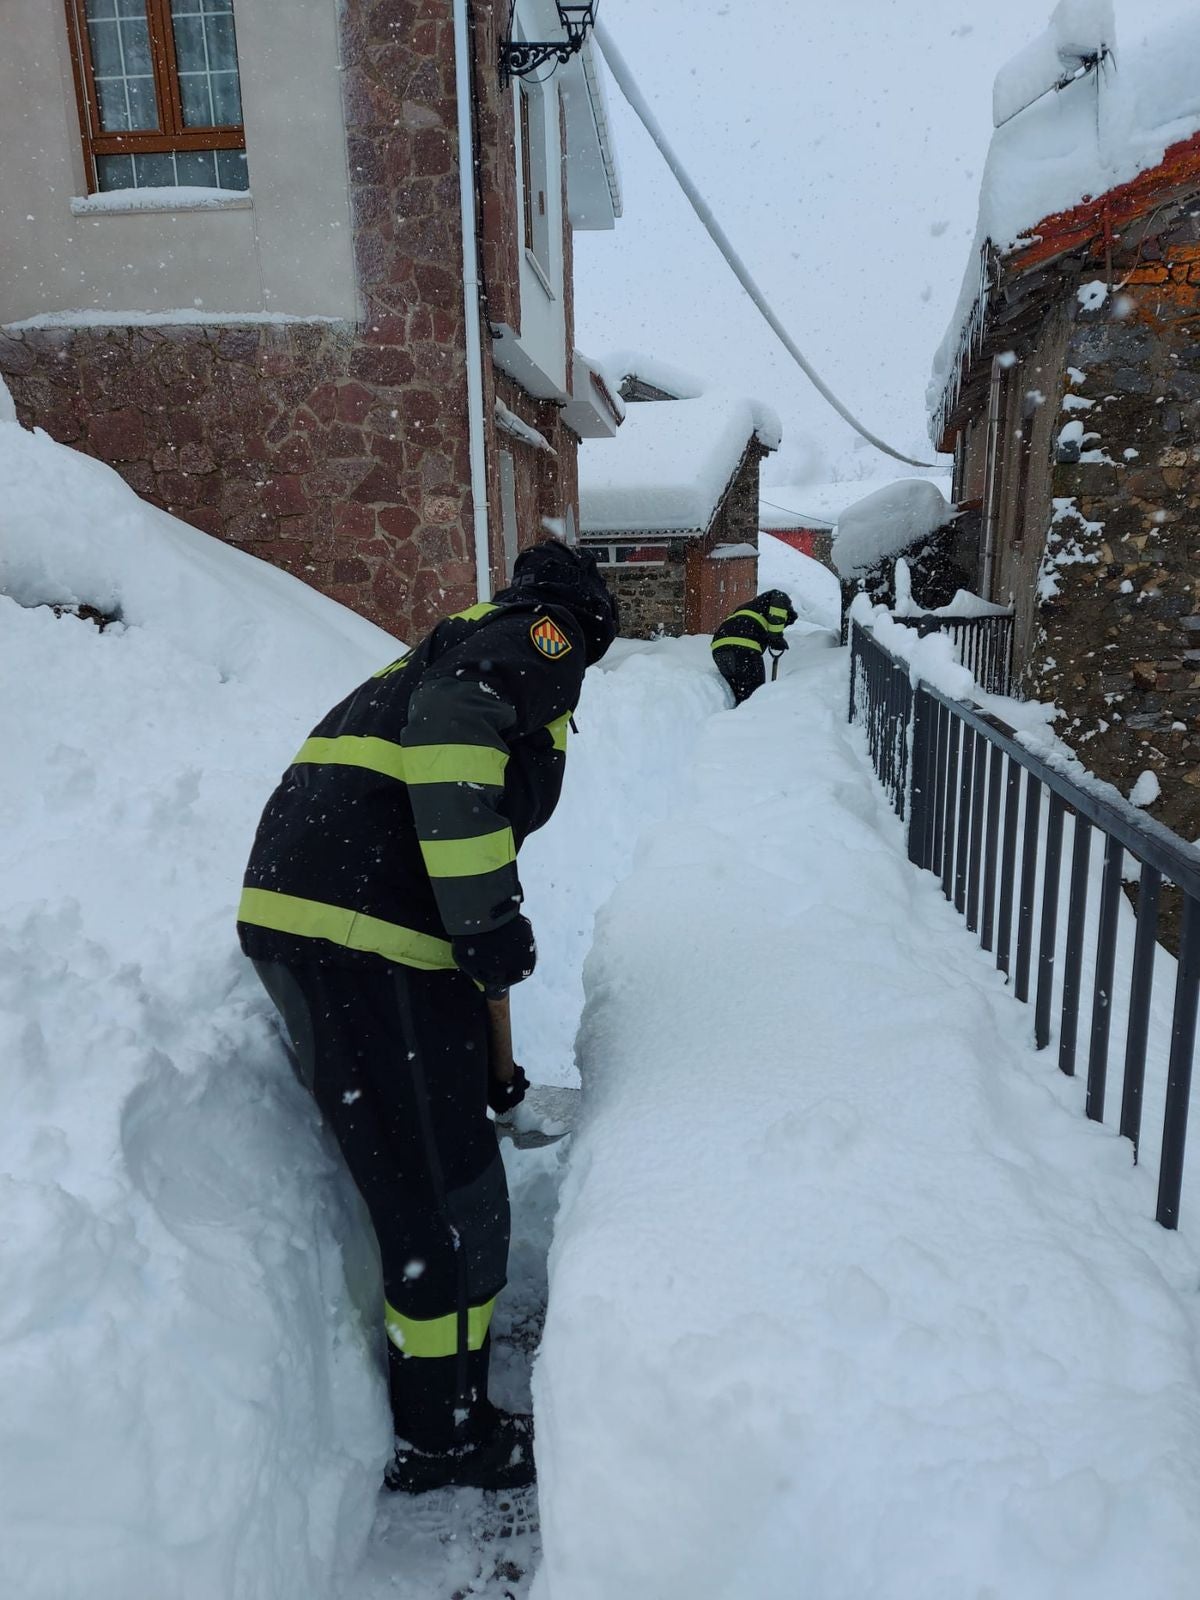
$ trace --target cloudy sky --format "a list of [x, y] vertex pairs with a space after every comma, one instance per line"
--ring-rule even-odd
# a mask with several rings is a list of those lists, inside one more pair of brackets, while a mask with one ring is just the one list
[[[601, 0], [601, 14], [684, 163], [810, 362], [867, 426], [904, 452], [928, 458], [924, 397], [931, 362], [954, 307], [974, 236], [980, 175], [991, 132], [991, 84], [997, 68], [1046, 25], [1052, 0], [841, 0]], [[887, 475], [893, 464], [854, 434], [823, 402], [781, 348], [724, 265], [634, 115], [609, 83], [626, 212], [614, 232], [576, 234], [577, 343], [590, 354], [634, 347], [771, 402], [782, 416], [784, 448], [763, 467], [765, 483]], [[1156, 20], [1194, 9], [1198, 0], [1117, 0], [1118, 47]]]

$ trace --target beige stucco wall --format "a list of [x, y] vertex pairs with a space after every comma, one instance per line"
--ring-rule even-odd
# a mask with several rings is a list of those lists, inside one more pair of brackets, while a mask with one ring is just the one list
[[0, 51], [0, 281], [0, 324], [53, 312], [84, 310], [126, 312], [200, 309], [218, 313], [265, 312], [353, 319], [357, 313], [338, 55], [337, 0], [235, 0], [252, 205], [238, 209], [74, 216], [70, 200], [87, 192], [63, 0], [3, 0], [3, 47]]

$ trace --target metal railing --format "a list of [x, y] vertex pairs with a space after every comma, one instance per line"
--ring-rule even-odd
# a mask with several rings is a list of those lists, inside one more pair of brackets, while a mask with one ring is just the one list
[[949, 617], [926, 614], [910, 617], [893, 614], [893, 621], [915, 629], [921, 637], [936, 632], [948, 634], [958, 648], [962, 664], [970, 670], [977, 684], [987, 693], [1006, 696], [1010, 693], [1013, 638], [1013, 614], [1008, 612], [970, 618]]
[[[1188, 843], [1133, 808], [1085, 788], [1020, 745], [1008, 727], [922, 683], [912, 684], [908, 665], [892, 657], [861, 624], [851, 622], [850, 720], [864, 725], [875, 771], [907, 828], [909, 859], [940, 877], [942, 889], [1010, 982], [1017, 1000], [1033, 1003], [1036, 1047], [1049, 1045], [1054, 1011], [1058, 1011], [1058, 1065], [1066, 1075], [1075, 1075], [1081, 1014], [1087, 1001], [1087, 1117], [1104, 1120], [1113, 1015], [1126, 1013], [1119, 1129], [1137, 1151], [1141, 1140], [1158, 930], [1163, 887], [1173, 883], [1182, 897], [1182, 924], [1167, 1051], [1156, 1220], [1172, 1229], [1178, 1222], [1200, 986], [1200, 858]], [[1126, 965], [1117, 970], [1118, 935], [1127, 857], [1137, 866], [1136, 927]], [[1092, 834], [1104, 841], [1095, 917], [1088, 917]], [[1059, 905], [1066, 832], [1071, 833], [1065, 917]], [[1091, 965], [1091, 997], [1084, 993], [1085, 952]]]

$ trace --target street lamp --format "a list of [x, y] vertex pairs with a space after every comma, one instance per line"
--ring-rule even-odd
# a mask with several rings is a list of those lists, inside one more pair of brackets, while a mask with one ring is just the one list
[[502, 79], [506, 80], [513, 76], [524, 77], [551, 60], [563, 65], [582, 48], [589, 28], [594, 27], [598, 0], [588, 0], [584, 3], [567, 3], [563, 0], [556, 0], [556, 9], [566, 38], [555, 41], [527, 41], [508, 38], [501, 41], [499, 62]]

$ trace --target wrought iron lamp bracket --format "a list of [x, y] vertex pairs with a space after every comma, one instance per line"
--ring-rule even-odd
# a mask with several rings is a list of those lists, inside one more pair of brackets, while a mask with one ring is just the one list
[[582, 49], [588, 30], [595, 25], [595, 0], [583, 4], [558, 3], [557, 8], [561, 25], [566, 35], [565, 39], [553, 41], [528, 41], [509, 38], [501, 41], [499, 60], [501, 79], [506, 82], [513, 77], [523, 77], [535, 72], [549, 61], [562, 66]]

